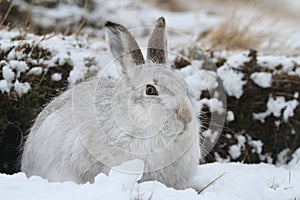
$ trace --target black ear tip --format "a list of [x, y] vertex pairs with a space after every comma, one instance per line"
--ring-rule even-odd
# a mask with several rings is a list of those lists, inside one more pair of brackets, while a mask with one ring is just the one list
[[106, 21], [104, 25], [105, 27], [109, 27], [117, 25], [116, 24], [110, 21]]
[[126, 30], [126, 28], [120, 24], [109, 21], [106, 21], [104, 25], [105, 27], [111, 30], [122, 32], [125, 32]]
[[161, 17], [157, 19], [156, 22], [156, 27], [163, 28], [165, 28], [165, 18], [163, 17]]
[[157, 21], [160, 21], [165, 22], [165, 18], [162, 16], [158, 18]]

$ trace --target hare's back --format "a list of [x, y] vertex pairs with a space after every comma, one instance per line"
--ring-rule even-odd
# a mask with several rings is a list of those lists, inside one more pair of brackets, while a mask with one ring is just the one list
[[64, 118], [64, 121], [70, 118], [75, 114], [79, 112], [84, 112], [87, 108], [93, 106], [94, 108], [96, 103], [95, 101], [99, 102], [105, 105], [98, 105], [104, 107], [109, 106], [110, 102], [103, 100], [106, 99], [110, 99], [115, 86], [115, 80], [110, 78], [102, 78], [98, 79], [94, 77], [93, 79], [80, 83], [74, 87], [64, 92], [49, 103], [38, 116], [31, 130], [31, 132], [38, 130], [41, 125], [47, 117], [56, 112], [57, 113]]
[[[58, 181], [73, 180], [79, 182], [72, 171], [83, 171], [87, 169], [91, 162], [90, 158], [82, 144], [83, 143], [89, 146], [90, 142], [95, 140], [96, 134], [99, 130], [95, 116], [95, 100], [100, 101], [103, 107], [108, 106], [110, 102], [101, 100], [101, 98], [109, 98], [115, 84], [113, 79], [93, 79], [79, 84], [71, 89], [66, 91], [49, 103], [39, 115], [29, 133], [24, 146], [21, 164], [21, 170], [25, 172], [28, 176], [39, 175], [52, 181]], [[68, 178], [68, 173], [73, 178]], [[109, 116], [104, 114], [107, 119]]]

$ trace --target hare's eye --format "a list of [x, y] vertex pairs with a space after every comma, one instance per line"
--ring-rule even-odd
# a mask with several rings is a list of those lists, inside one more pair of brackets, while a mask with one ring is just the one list
[[155, 87], [151, 85], [147, 85], [146, 88], [146, 94], [149, 95], [156, 95], [157, 97], [158, 93]]

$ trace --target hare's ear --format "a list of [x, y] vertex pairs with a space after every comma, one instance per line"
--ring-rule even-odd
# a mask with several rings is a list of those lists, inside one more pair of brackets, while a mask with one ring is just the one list
[[147, 55], [147, 61], [149, 61], [153, 63], [156, 63], [161, 64], [166, 63], [167, 57], [167, 43], [166, 36], [165, 23], [165, 19], [162, 17], [161, 17], [157, 19], [155, 27], [150, 37], [148, 42]]
[[115, 59], [119, 60], [118, 61], [121, 65], [123, 70], [129, 71], [131, 67], [132, 67], [146, 63], [145, 62], [142, 53], [137, 43], [129, 31], [123, 26], [119, 24], [107, 21], [105, 24], [107, 34], [111, 52]]

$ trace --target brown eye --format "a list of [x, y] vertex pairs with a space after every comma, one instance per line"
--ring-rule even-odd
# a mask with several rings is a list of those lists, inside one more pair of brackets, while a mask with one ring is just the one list
[[157, 96], [158, 95], [157, 91], [155, 87], [151, 85], [147, 85], [146, 88], [146, 94], [149, 95], [156, 95]]

